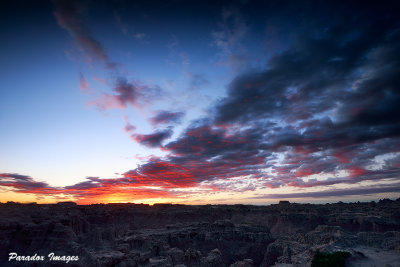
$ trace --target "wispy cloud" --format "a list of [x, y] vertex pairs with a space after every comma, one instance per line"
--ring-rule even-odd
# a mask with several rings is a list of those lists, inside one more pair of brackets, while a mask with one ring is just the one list
[[124, 126], [124, 130], [126, 133], [130, 133], [136, 130], [136, 127], [129, 122], [127, 117], [125, 115], [124, 119], [126, 123], [125, 128]]
[[142, 32], [135, 32], [131, 29], [134, 27], [128, 27], [128, 24], [123, 22], [123, 21], [120, 14], [116, 11], [113, 12], [113, 13], [117, 25], [123, 34], [128, 37], [133, 37], [133, 39], [134, 39], [141, 42], [146, 42], [146, 41], [149, 37], [148, 35]]
[[213, 45], [221, 49], [222, 53], [225, 55], [230, 55], [235, 53], [241, 47], [241, 43], [245, 37], [248, 30], [248, 27], [244, 19], [241, 15], [238, 9], [233, 7], [232, 7], [222, 9], [222, 19], [218, 26], [218, 29], [212, 32], [213, 39]]
[[[160, 86], [149, 86], [141, 82], [137, 79], [133, 81], [128, 81], [125, 75], [121, 75], [117, 63], [111, 60], [106, 51], [98, 40], [94, 37], [87, 24], [83, 14], [84, 8], [83, 4], [79, 1], [69, 1], [61, 0], [55, 2], [56, 8], [54, 14], [60, 27], [66, 30], [70, 35], [79, 49], [90, 62], [94, 60], [103, 62], [108, 70], [112, 71], [112, 76], [116, 78], [115, 86], [112, 89], [114, 93], [100, 93], [97, 98], [89, 101], [88, 106], [95, 106], [102, 110], [109, 109], [124, 109], [130, 106], [137, 107], [139, 98], [142, 102], [147, 103], [162, 95]], [[88, 83], [82, 73], [79, 73], [79, 85], [82, 90], [88, 89]], [[123, 32], [127, 31], [118, 14], [114, 13], [116, 19]], [[147, 36], [143, 33], [136, 33], [133, 38], [143, 41]], [[106, 80], [96, 76], [95, 80], [103, 84], [107, 85]]]
[[161, 111], [159, 111], [154, 117], [150, 118], [150, 122], [154, 125], [165, 124], [173, 124], [181, 122], [182, 118], [186, 115], [185, 114], [184, 112], [174, 112], [163, 110]]
[[105, 50], [102, 46], [99, 41], [94, 38], [89, 28], [84, 21], [82, 16], [83, 8], [80, 1], [76, 1], [61, 0], [55, 2], [57, 10], [53, 11], [59, 25], [68, 32], [75, 42], [81, 51], [88, 57], [104, 62], [108, 68], [115, 68], [115, 63], [111, 61], [108, 55]]
[[161, 97], [162, 97], [162, 90], [157, 86], [152, 87], [145, 84], [143, 84], [138, 81], [128, 81], [123, 77], [119, 77], [116, 82], [113, 88], [112, 87], [113, 92], [112, 94], [108, 93], [101, 93], [97, 99], [92, 100], [87, 104], [90, 106], [94, 105], [95, 106], [102, 110], [111, 109], [124, 109], [128, 107], [134, 107], [138, 108]]
[[135, 33], [133, 36], [136, 40], [141, 41], [143, 41], [147, 38], [149, 37], [144, 33]]
[[86, 91], [89, 89], [89, 84], [86, 79], [84, 75], [80, 72], [79, 75], [79, 86], [81, 90]]

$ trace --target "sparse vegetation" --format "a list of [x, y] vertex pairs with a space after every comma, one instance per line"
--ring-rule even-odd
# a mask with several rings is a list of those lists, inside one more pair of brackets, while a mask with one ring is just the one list
[[312, 261], [311, 266], [312, 267], [344, 267], [345, 265], [345, 261], [350, 255], [351, 257], [351, 253], [344, 251], [338, 251], [331, 253], [326, 253], [317, 251]]

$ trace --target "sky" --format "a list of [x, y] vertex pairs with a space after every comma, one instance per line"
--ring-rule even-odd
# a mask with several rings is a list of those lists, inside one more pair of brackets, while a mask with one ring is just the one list
[[153, 204], [159, 202], [190, 204], [271, 204], [283, 199], [303, 203], [323, 203], [341, 201], [367, 201], [400, 197], [400, 18], [396, 1], [250, 1], [196, 1], [168, 0], [164, 1], [92, 0], [38, 1], [7, 0], [0, 3], [0, 201], [51, 203], [62, 201], [74, 201], [80, 204], [124, 202]]

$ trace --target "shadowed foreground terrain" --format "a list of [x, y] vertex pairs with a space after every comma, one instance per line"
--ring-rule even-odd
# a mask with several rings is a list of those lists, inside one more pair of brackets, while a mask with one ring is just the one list
[[[320, 205], [306, 204], [294, 204], [282, 200], [279, 204], [268, 206], [234, 205], [215, 205], [193, 206], [162, 204], [151, 206], [140, 204], [110, 204], [80, 205], [70, 202], [43, 205], [10, 203], [0, 204], [0, 266], [182, 266], [243, 266], [310, 266], [315, 254], [319, 257], [327, 255], [346, 255], [345, 266], [400, 266], [400, 198], [395, 201], [385, 199], [378, 202], [360, 203], [341, 203]], [[9, 262], [9, 254], [13, 252], [20, 256], [43, 256], [44, 260], [25, 261], [14, 259]], [[55, 261], [48, 258], [49, 253], [61, 256], [78, 256], [79, 260], [70, 260], [67, 265], [62, 259]]]

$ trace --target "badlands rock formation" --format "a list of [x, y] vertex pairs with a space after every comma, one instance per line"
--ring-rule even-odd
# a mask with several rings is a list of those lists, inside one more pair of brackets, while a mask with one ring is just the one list
[[[264, 206], [238, 205], [215, 205], [193, 206], [162, 204], [151, 206], [140, 204], [111, 204], [77, 205], [71, 202], [44, 205], [11, 203], [0, 204], [0, 266], [158, 266], [217, 266], [243, 267], [258, 266], [310, 266], [316, 252], [347, 251], [352, 255], [346, 259], [346, 266], [400, 266], [400, 199], [365, 203], [340, 203], [320, 205], [304, 204], [295, 204], [283, 201], [276, 205]], [[79, 260], [65, 264], [62, 260], [50, 261], [47, 255], [51, 253], [61, 256], [78, 256]], [[9, 260], [11, 252], [19, 256], [44, 256], [44, 260], [28, 261], [16, 258]]]

